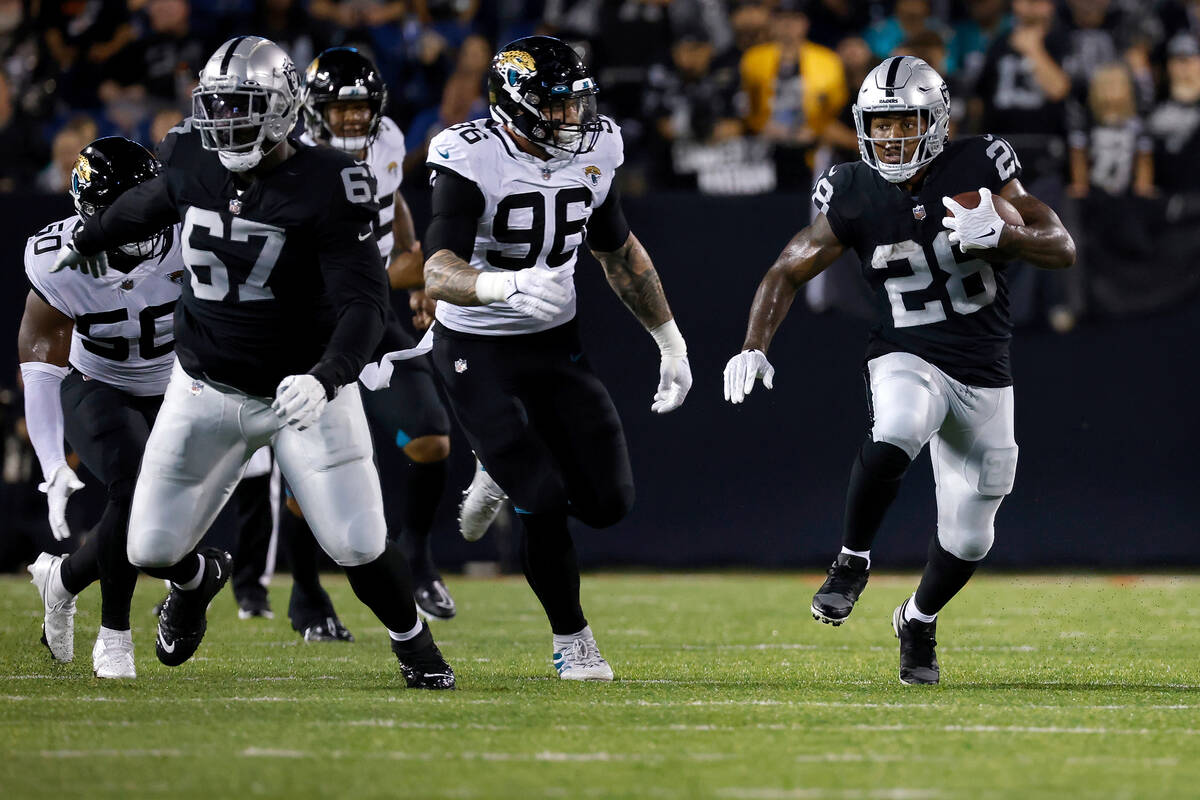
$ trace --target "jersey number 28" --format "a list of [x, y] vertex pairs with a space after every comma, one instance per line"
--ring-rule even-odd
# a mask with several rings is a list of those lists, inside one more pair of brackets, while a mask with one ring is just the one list
[[[895, 328], [912, 327], [940, 322], [948, 318], [944, 299], [932, 299], [922, 304], [920, 308], [909, 308], [904, 297], [928, 290], [935, 280], [925, 249], [913, 240], [907, 240], [896, 244], [877, 246], [872, 256], [871, 266], [879, 270], [907, 265], [911, 271], [910, 275], [891, 277], [884, 281], [883, 286], [891, 308]], [[995, 274], [990, 265], [976, 258], [959, 263], [952, 251], [947, 232], [941, 231], [932, 242], [932, 250], [937, 267], [948, 275], [945, 286], [952, 310], [961, 315], [971, 314], [993, 302], [996, 292]]]

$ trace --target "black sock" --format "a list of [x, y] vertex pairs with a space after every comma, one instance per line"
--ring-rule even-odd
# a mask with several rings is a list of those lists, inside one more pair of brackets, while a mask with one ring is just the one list
[[81, 544], [76, 551], [63, 560], [60, 570], [60, 578], [66, 590], [76, 596], [100, 577], [99, 556], [100, 544], [96, 529], [92, 530], [83, 535]]
[[[126, 546], [134, 480], [131, 480], [109, 487], [109, 497], [104, 511], [93, 532], [99, 540], [99, 577], [101, 588], [101, 626], [114, 630], [130, 630], [130, 607], [139, 571], [129, 563]], [[193, 576], [196, 567], [193, 562]]]
[[936, 534], [932, 538], [929, 548], [928, 560], [915, 596], [917, 608], [923, 613], [929, 615], [937, 614], [966, 584], [981, 562], [963, 560], [949, 553], [942, 547]]
[[430, 534], [447, 479], [448, 465], [446, 460], [429, 463], [409, 462], [404, 490], [401, 547], [414, 575], [424, 578], [436, 578], [438, 573], [433, 561], [430, 545]]
[[903, 450], [889, 443], [871, 441], [869, 437], [861, 447], [854, 461], [847, 490], [843, 544], [848, 549], [856, 551], [870, 550], [886, 511], [894, 501], [911, 460]]
[[566, 513], [532, 514], [517, 514], [523, 525], [525, 533], [522, 539], [522, 565], [528, 582], [546, 611], [554, 634], [569, 635], [582, 630], [587, 624], [580, 605], [580, 578], [576, 552], [567, 525]]
[[331, 600], [320, 583], [318, 565], [319, 547], [305, 520], [296, 516], [285, 507], [280, 509], [279, 524], [279, 539], [287, 545], [293, 582], [288, 611], [294, 630], [301, 632], [331, 616], [336, 616]]
[[394, 543], [389, 542], [380, 556], [367, 564], [344, 568], [352, 588], [358, 598], [371, 609], [388, 630], [399, 633], [410, 631], [417, 624], [417, 614], [413, 596], [412, 576], [404, 556]]
[[141, 567], [142, 572], [155, 578], [167, 580], [177, 585], [187, 583], [193, 580], [200, 568], [201, 558], [196, 550], [194, 550], [174, 565], [163, 567]]

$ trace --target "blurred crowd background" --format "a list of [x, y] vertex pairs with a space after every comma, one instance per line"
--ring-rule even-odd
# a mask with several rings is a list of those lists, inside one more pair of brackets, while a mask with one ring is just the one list
[[[572, 42], [594, 70], [601, 109], [621, 124], [627, 157], [620, 179], [632, 225], [651, 248], [696, 346], [695, 370], [716, 372], [739, 338], [753, 286], [790, 235], [810, 220], [810, 182], [827, 165], [859, 158], [850, 107], [865, 73], [889, 54], [917, 54], [938, 69], [951, 85], [952, 136], [991, 133], [1009, 138], [1024, 164], [1024, 185], [1058, 211], [1080, 244], [1077, 267], [1055, 274], [1012, 263], [1008, 270], [1012, 312], [1024, 341], [1018, 360], [1032, 374], [1021, 424], [1029, 442], [1050, 444], [1025, 459], [1026, 487], [1045, 487], [1019, 526], [1030, 540], [1008, 556], [1013, 563], [1044, 562], [1047, 541], [1062, 547], [1062, 563], [1092, 563], [1097, 537], [1109, 536], [1104, 558], [1162, 560], [1178, 554], [1124, 550], [1131, 462], [1163, 530], [1194, 530], [1192, 450], [1155, 439], [1127, 419], [1132, 405], [1169, 430], [1191, 427], [1176, 399], [1194, 394], [1172, 359], [1194, 347], [1200, 243], [1200, 0], [77, 0], [0, 0], [0, 205], [8, 254], [4, 318], [14, 337], [25, 292], [19, 248], [27, 235], [67, 212], [69, 173], [80, 149], [96, 136], [120, 134], [152, 147], [189, 111], [197, 73], [215, 47], [235, 34], [262, 34], [286, 48], [301, 72], [323, 48], [356, 45], [376, 60], [391, 90], [387, 111], [406, 132], [405, 191], [420, 231], [428, 217], [427, 142], [445, 126], [487, 115], [485, 76], [496, 47], [521, 36], [544, 32]], [[789, 535], [755, 556], [729, 550], [716, 507], [688, 521], [689, 547], [644, 553], [644, 533], [682, 524], [654, 517], [707, 492], [670, 483], [671, 471], [643, 468], [650, 481], [639, 529], [602, 539], [591, 556], [614, 563], [675, 563], [681, 553], [709, 564], [808, 556]], [[17, 383], [0, 376], [0, 428], [4, 448], [0, 511], [15, 527], [46, 528], [36, 466], [23, 435]], [[866, 317], [871, 307], [855, 256], [849, 254], [806, 288], [807, 308]], [[795, 310], [784, 334], [823, 342], [813, 357], [854, 362], [862, 340], [834, 316], [815, 320]], [[626, 425], [647, 452], [686, 450], [694, 444], [630, 415]], [[1041, 533], [1046, 515], [1087, 521], [1086, 548]], [[775, 437], [751, 430], [762, 460], [804, 469]], [[843, 479], [818, 466], [797, 484], [840, 501]], [[616, 397], [633, 408], [643, 387], [619, 368], [608, 373]], [[682, 416], [708, 421], [729, 411], [698, 391]], [[814, 465], [833, 463], [811, 448], [829, 445], [828, 459], [841, 458], [837, 435], [806, 444]], [[619, 330], [629, 320], [598, 300], [585, 310]], [[856, 408], [857, 386], [822, 388], [844, 408]], [[772, 531], [779, 526], [766, 517], [750, 529]], [[828, 419], [829, 407], [816, 405], [806, 413]], [[706, 449], [690, 460], [703, 464], [714, 457]], [[712, 279], [685, 282], [680, 273]]]
[[[487, 115], [485, 74], [497, 45], [532, 32], [556, 35], [575, 44], [592, 66], [601, 89], [600, 108], [621, 124], [628, 154], [622, 184], [627, 195], [668, 190], [723, 195], [807, 192], [815, 170], [858, 156], [849, 105], [866, 71], [889, 54], [918, 54], [940, 71], [951, 85], [954, 135], [986, 132], [1006, 136], [1022, 156], [1026, 186], [1059, 211], [1083, 245], [1080, 269], [1066, 278], [1017, 280], [1013, 293], [1018, 324], [1034, 322], [1069, 332], [1086, 313], [1102, 317], [1154, 310], [1188, 295], [1198, 280], [1186, 231], [1199, 218], [1200, 0], [259, 0], [0, 0], [0, 192], [63, 192], [76, 153], [95, 136], [120, 134], [152, 146], [190, 110], [190, 93], [206, 56], [230, 36], [254, 32], [287, 48], [300, 71], [326, 46], [355, 45], [375, 58], [391, 90], [387, 112], [406, 131], [408, 190], [423, 192], [426, 143], [444, 126]], [[835, 275], [829, 285], [812, 287], [810, 303], [866, 313], [861, 287]]]

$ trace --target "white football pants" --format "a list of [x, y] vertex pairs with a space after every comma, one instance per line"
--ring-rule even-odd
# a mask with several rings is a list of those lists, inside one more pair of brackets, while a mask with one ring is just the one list
[[249, 459], [262, 446], [273, 445], [278, 463], [319, 544], [341, 566], [355, 566], [371, 562], [383, 552], [387, 539], [379, 477], [373, 461], [372, 441], [356, 383], [343, 387], [316, 424], [301, 432], [285, 425], [264, 400], [190, 377], [176, 361], [160, 412], [148, 439], [133, 498], [127, 545], [129, 562], [138, 567], [161, 567], [176, 564], [197, 545], [238, 483]]
[[891, 353], [868, 361], [874, 420], [871, 434], [873, 441], [894, 444], [914, 459], [930, 441], [938, 511], [938, 538], [943, 548], [956, 557], [970, 561], [978, 561], [988, 554], [994, 538], [994, 520], [1002, 498], [1013, 490], [1018, 451], [1014, 436], [1014, 403], [1012, 387], [988, 388], [965, 385], [917, 356], [907, 353]]

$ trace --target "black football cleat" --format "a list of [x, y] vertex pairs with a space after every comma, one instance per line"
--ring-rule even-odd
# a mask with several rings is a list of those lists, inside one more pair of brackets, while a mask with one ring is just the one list
[[305, 642], [342, 642], [353, 643], [355, 639], [351, 633], [340, 621], [336, 616], [329, 616], [315, 624], [305, 627], [301, 634]]
[[274, 614], [270, 605], [268, 597], [264, 596], [260, 597], [255, 596], [239, 600], [238, 618], [242, 620], [246, 620], [258, 618], [267, 619], [274, 619]]
[[864, 558], [841, 552], [827, 571], [828, 577], [813, 598], [811, 609], [814, 619], [831, 625], [838, 626], [845, 622], [864, 589], [869, 578], [868, 560]]
[[415, 638], [403, 642], [392, 640], [392, 649], [400, 664], [401, 671], [405, 678], [408, 688], [438, 690], [455, 689], [455, 677], [453, 671], [435, 644], [427, 624], [422, 622], [422, 630]]
[[915, 619], [906, 622], [903, 617], [904, 609], [911, 598], [908, 598], [893, 613], [893, 628], [900, 644], [900, 659], [899, 678], [902, 683], [908, 685], [934, 685], [940, 682], [940, 670], [935, 651], [936, 645], [936, 622], [925, 623]]
[[199, 646], [206, 630], [206, 612], [210, 603], [230, 578], [232, 566], [232, 558], [230, 554], [215, 548], [207, 548], [199, 552], [205, 561], [205, 572], [200, 586], [191, 591], [183, 591], [173, 586], [164, 602], [159, 618], [155, 648], [158, 659], [166, 666], [178, 666], [187, 661], [195, 652]]
[[418, 612], [426, 621], [439, 620], [448, 620], [454, 618], [456, 614], [456, 604], [440, 578], [432, 579], [415, 579], [414, 598]]

